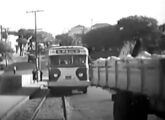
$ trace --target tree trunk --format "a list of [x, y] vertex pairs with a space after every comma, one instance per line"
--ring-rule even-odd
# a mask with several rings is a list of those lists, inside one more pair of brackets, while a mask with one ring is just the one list
[[6, 52], [5, 55], [5, 60], [6, 68], [8, 64], [7, 59]]

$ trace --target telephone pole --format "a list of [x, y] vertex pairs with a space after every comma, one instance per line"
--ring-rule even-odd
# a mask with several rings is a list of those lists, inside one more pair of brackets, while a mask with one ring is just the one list
[[1, 32], [0, 31], [1, 35], [1, 42], [3, 38], [2, 33], [3, 35], [3, 28], [1, 24], [0, 28]]
[[33, 11], [26, 11], [26, 13], [34, 13], [35, 27], [35, 49], [36, 63], [36, 69], [38, 70], [39, 65], [38, 54], [38, 48], [37, 35], [37, 17], [36, 13], [41, 12], [43, 12], [43, 10], [37, 10]]

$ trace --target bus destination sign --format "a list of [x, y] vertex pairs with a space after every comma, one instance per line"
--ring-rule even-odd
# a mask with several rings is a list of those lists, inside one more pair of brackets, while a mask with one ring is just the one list
[[49, 52], [50, 55], [54, 55], [67, 54], [82, 54], [86, 52], [84, 50], [76, 49], [51, 49]]

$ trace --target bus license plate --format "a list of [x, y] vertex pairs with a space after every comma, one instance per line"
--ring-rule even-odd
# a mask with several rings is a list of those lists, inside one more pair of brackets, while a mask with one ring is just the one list
[[71, 80], [71, 76], [65, 76], [65, 79], [69, 80], [70, 78]]

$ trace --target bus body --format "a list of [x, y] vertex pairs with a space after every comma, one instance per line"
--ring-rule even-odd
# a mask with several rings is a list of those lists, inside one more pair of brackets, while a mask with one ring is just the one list
[[82, 91], [85, 93], [87, 92], [87, 88], [89, 85], [90, 84], [89, 79], [89, 74], [88, 55], [89, 55], [88, 52], [87, 48], [80, 46], [52, 46], [54, 47], [50, 47], [48, 51], [48, 72], [49, 76], [48, 87], [52, 92], [55, 89], [59, 88], [63, 90], [68, 90], [77, 89]]

